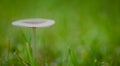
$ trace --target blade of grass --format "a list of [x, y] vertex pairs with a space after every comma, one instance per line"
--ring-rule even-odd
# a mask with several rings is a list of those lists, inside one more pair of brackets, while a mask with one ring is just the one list
[[14, 54], [17, 58], [23, 65], [28, 66], [28, 65], [23, 59], [20, 55], [19, 56], [15, 50]]
[[75, 66], [79, 66], [79, 63], [77, 57], [75, 53], [75, 51], [72, 51], [74, 50], [70, 48], [68, 49], [69, 53], [69, 57], [70, 55], [68, 62], [68, 64], [72, 64], [71, 63]]
[[26, 43], [26, 47], [29, 60], [31, 65], [33, 64], [32, 55], [31, 49], [32, 49], [30, 45], [31, 44]]

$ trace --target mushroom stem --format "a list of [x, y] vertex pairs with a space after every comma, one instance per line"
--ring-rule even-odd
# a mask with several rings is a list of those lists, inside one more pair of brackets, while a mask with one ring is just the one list
[[32, 54], [33, 60], [32, 59], [33, 62], [33, 66], [35, 64], [36, 58], [36, 54], [37, 50], [35, 49], [37, 49], [36, 44], [36, 27], [33, 27], [32, 30], [33, 34], [32, 32]]

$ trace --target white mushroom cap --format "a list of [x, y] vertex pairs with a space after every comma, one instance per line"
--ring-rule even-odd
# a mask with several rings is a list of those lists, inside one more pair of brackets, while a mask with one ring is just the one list
[[15, 21], [11, 24], [15, 26], [26, 27], [37, 27], [35, 28], [39, 27], [37, 28], [47, 27], [53, 25], [55, 23], [54, 20], [44, 19], [23, 19], [25, 20], [21, 20]]

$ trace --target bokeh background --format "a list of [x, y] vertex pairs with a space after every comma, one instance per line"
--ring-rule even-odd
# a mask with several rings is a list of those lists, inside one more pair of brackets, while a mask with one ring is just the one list
[[45, 28], [41, 28], [37, 29], [37, 46], [39, 50], [39, 61], [38, 66], [119, 66], [120, 64], [120, 0], [0, 0], [0, 66], [30, 66], [28, 59], [28, 57], [26, 51], [27, 49], [26, 44], [30, 44], [31, 42], [31, 29], [29, 28], [23, 28], [12, 26], [11, 23], [16, 20], [22, 19], [35, 18], [44, 18], [51, 19], [55, 20], [55, 25], [51, 27]]

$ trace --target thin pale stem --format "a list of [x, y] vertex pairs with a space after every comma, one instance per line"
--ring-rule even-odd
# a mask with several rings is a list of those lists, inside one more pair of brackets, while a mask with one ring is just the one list
[[36, 28], [34, 26], [32, 29], [33, 34], [32, 32], [32, 54], [33, 60], [33, 64], [35, 64], [36, 58], [36, 50], [37, 52], [36, 47]]

